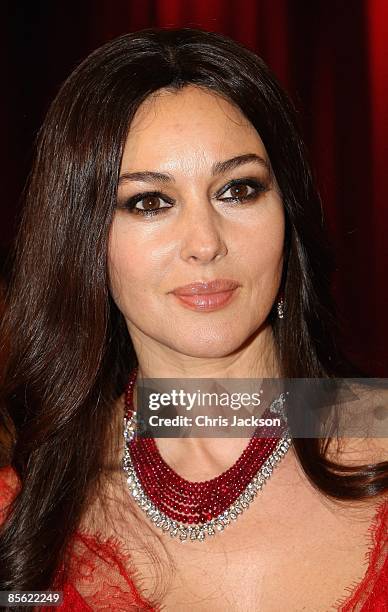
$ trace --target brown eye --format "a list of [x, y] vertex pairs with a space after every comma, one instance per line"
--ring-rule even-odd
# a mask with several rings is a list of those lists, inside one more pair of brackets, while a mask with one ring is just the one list
[[156, 196], [146, 196], [141, 200], [142, 204], [142, 209], [145, 210], [156, 210], [159, 208], [160, 202], [160, 198]]
[[123, 207], [129, 210], [131, 213], [144, 216], [150, 216], [165, 212], [171, 207], [171, 203], [167, 202], [165, 198], [158, 192], [153, 193], [146, 193], [137, 195], [126, 201]]
[[250, 179], [245, 179], [238, 182], [235, 182], [229, 185], [225, 191], [221, 194], [223, 197], [219, 198], [224, 201], [239, 202], [244, 202], [256, 198], [262, 192], [266, 191], [266, 188], [264, 184], [258, 181]]
[[249, 194], [249, 189], [248, 185], [234, 185], [234, 186], [230, 188], [231, 197], [234, 198], [238, 199], [242, 199], [248, 196]]

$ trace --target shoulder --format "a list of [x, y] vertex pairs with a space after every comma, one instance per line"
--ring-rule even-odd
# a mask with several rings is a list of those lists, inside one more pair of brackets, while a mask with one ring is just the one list
[[2, 524], [6, 518], [9, 506], [20, 489], [20, 481], [14, 469], [10, 466], [0, 467], [0, 524]]

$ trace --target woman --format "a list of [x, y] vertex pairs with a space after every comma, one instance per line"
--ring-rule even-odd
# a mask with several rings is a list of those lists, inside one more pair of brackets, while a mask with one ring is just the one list
[[[42, 129], [17, 248], [14, 280], [3, 328], [7, 367], [4, 377], [4, 424], [8, 432], [8, 466], [3, 469], [3, 498], [14, 503], [4, 506], [4, 521], [0, 539], [0, 585], [2, 590], [65, 590], [64, 609], [262, 610], [326, 610], [335, 605], [337, 609], [363, 609], [384, 610], [383, 532], [386, 516], [386, 470], [384, 442], [347, 440], [340, 452], [330, 439], [294, 439], [284, 450], [263, 492], [224, 533], [183, 545], [152, 521], [128, 490], [129, 463], [122, 469], [123, 452], [136, 438], [123, 439], [123, 414], [133, 415], [136, 384], [147, 378], [330, 378], [352, 374], [336, 348], [333, 309], [329, 292], [330, 265], [323, 235], [320, 207], [290, 102], [261, 59], [224, 36], [191, 29], [143, 31], [121, 37], [92, 53], [71, 75], [54, 101]], [[183, 488], [223, 473], [239, 459], [248, 440], [227, 438], [157, 438], [156, 462], [163, 456]], [[134, 470], [142, 470], [148, 458], [131, 446]], [[345, 604], [350, 586], [354, 586], [353, 603]], [[149, 495], [159, 479], [149, 477]], [[365, 571], [365, 555], [370, 552], [370, 564]]]

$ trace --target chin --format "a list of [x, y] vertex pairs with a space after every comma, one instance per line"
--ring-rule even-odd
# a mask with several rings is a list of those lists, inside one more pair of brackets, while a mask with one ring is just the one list
[[187, 356], [206, 359], [207, 358], [221, 358], [229, 355], [241, 348], [244, 339], [239, 339], [228, 337], [208, 338], [201, 338], [197, 336], [192, 338], [189, 342], [187, 338], [181, 342], [180, 342], [175, 338], [173, 343], [168, 343], [171, 349]]

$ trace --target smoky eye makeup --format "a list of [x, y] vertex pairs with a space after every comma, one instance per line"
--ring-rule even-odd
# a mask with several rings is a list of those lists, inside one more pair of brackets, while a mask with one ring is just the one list
[[169, 197], [161, 191], [144, 191], [128, 198], [119, 198], [117, 206], [118, 209], [122, 209], [134, 214], [145, 216], [153, 216], [154, 214], [158, 214], [166, 208], [172, 207], [174, 203], [173, 199]]
[[[268, 191], [268, 181], [262, 180], [252, 177], [244, 177], [246, 178], [234, 179], [229, 182], [220, 189], [215, 196], [215, 197], [224, 201], [246, 201], [257, 198], [259, 194]], [[230, 192], [229, 196], [225, 195]]]
[[[211, 197], [212, 200], [217, 200], [223, 203], [239, 205], [258, 199], [261, 195], [269, 190], [271, 185], [270, 176], [260, 178], [252, 176], [247, 176], [230, 180], [215, 192]], [[118, 197], [117, 208], [125, 210], [134, 215], [138, 215], [144, 217], [151, 217], [157, 215], [165, 214], [168, 210], [174, 206], [174, 199], [159, 190], [145, 190], [127, 198], [123, 197]]]

